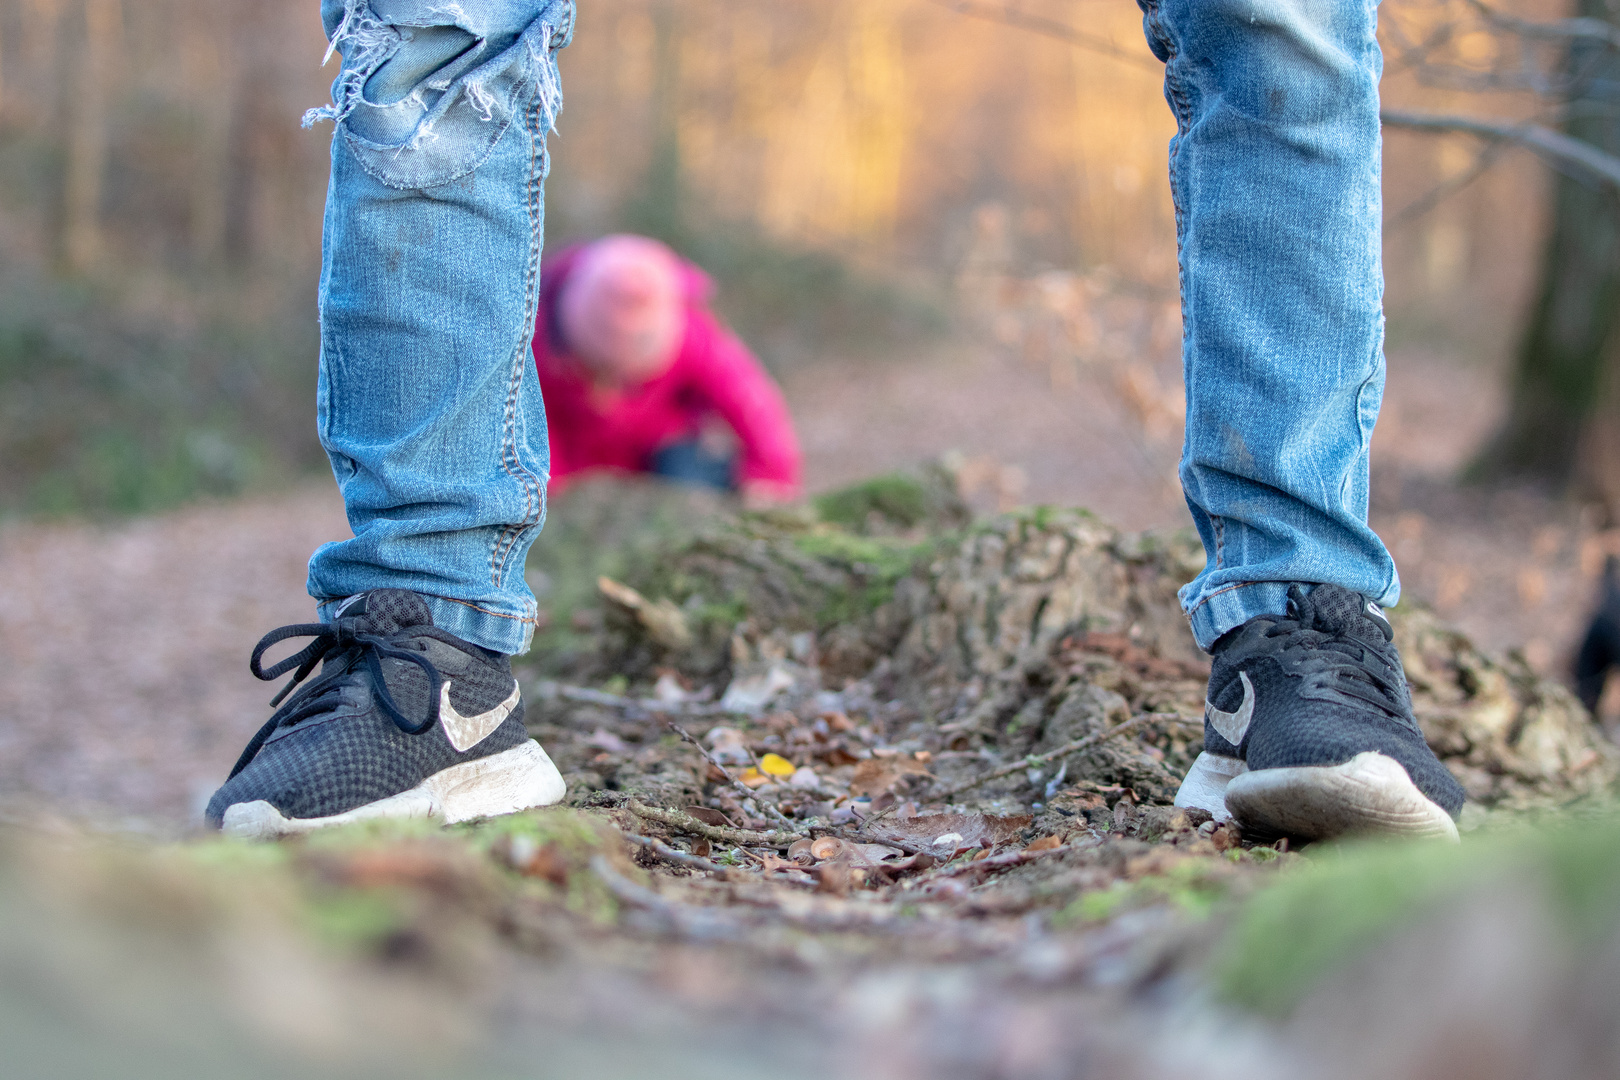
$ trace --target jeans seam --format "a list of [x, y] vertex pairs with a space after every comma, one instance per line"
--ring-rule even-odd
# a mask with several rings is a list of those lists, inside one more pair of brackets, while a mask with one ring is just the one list
[[524, 624], [538, 624], [538, 618], [525, 615], [517, 615], [494, 611], [471, 602], [450, 597], [434, 597], [437, 599], [456, 604], [479, 612], [486, 615], [509, 620]]
[[[500, 533], [491, 554], [491, 582], [498, 587], [508, 559], [522, 533], [538, 520], [540, 486], [536, 477], [522, 463], [518, 455], [515, 434], [517, 404], [521, 390], [524, 364], [528, 353], [527, 336], [520, 329], [520, 340], [514, 356], [503, 418], [502, 466], [510, 477], [522, 485], [524, 492], [524, 508], [522, 520], [509, 526]], [[538, 219], [537, 201], [540, 197], [545, 133], [540, 129], [541, 95], [537, 93], [530, 106], [527, 126], [531, 143], [531, 160], [527, 210], [531, 224], [529, 257], [525, 281], [524, 316], [520, 326], [526, 329], [534, 325], [541, 232]]]

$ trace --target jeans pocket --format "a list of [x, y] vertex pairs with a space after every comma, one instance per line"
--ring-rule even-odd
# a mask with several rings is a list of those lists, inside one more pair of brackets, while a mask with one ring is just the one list
[[[366, 172], [389, 188], [422, 189], [448, 184], [474, 171], [488, 158], [515, 117], [535, 106], [544, 129], [550, 129], [562, 102], [554, 53], [568, 42], [573, 22], [572, 0], [547, 0], [526, 4], [488, 0], [449, 5], [418, 0], [344, 0], [339, 21], [330, 25], [331, 47], [343, 53], [343, 68], [333, 87], [333, 104], [305, 114], [305, 127], [325, 118], [337, 121], [345, 146]], [[337, 17], [336, 3], [329, 3], [329, 20]]]

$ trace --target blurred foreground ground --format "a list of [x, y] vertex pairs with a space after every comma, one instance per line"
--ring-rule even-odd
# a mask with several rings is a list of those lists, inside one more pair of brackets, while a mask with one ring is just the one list
[[[141, 822], [166, 832], [185, 827], [263, 717], [271, 690], [246, 674], [246, 654], [267, 629], [312, 617], [303, 586], [305, 560], [316, 545], [347, 532], [331, 486], [318, 484], [274, 497], [193, 507], [163, 516], [109, 524], [13, 524], [0, 529], [0, 577], [8, 598], [1, 612], [0, 789], [34, 807]], [[1188, 519], [1173, 478], [1179, 433], [1176, 369], [1098, 364], [1069, 372], [982, 352], [844, 365], [833, 361], [794, 372], [786, 385], [805, 441], [810, 487], [822, 490], [953, 450], [962, 454], [969, 495], [984, 511], [1040, 502], [1085, 506], [1125, 529], [1183, 526]], [[1375, 444], [1374, 524], [1395, 549], [1409, 596], [1433, 606], [1490, 652], [1521, 648], [1536, 669], [1560, 678], [1587, 615], [1609, 536], [1595, 531], [1569, 506], [1532, 491], [1461, 490], [1450, 480], [1492, 424], [1499, 404], [1496, 373], [1427, 352], [1396, 352], [1391, 356], [1389, 389]]]

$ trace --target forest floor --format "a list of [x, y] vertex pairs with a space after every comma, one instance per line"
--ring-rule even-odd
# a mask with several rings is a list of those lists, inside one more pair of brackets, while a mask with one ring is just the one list
[[[315, 544], [343, 534], [341, 511], [327, 486], [116, 524], [10, 524], [1, 531], [0, 813], [0, 1035], [44, 1076], [68, 1054], [80, 1075], [140, 1075], [149, 1052], [167, 1074], [300, 1070], [303, 1074], [910, 1077], [1604, 1075], [1620, 961], [1611, 908], [1620, 849], [1602, 797], [1618, 768], [1607, 742], [1556, 682], [1612, 540], [1572, 509], [1531, 491], [1465, 491], [1450, 481], [1497, 407], [1483, 373], [1435, 355], [1395, 356], [1375, 457], [1374, 511], [1415, 596], [1471, 636], [1478, 650], [1426, 611], [1397, 614], [1426, 732], [1476, 797], [1462, 849], [1393, 845], [1297, 851], [1165, 805], [1197, 742], [1204, 671], [1169, 597], [1196, 559], [1179, 529], [1171, 371], [1098, 366], [1070, 373], [987, 354], [872, 367], [826, 364], [788, 379], [814, 488], [826, 489], [952, 451], [955, 488], [984, 515], [1033, 502], [1088, 505], [1124, 532], [1080, 516], [1012, 511], [968, 525], [953, 506], [886, 522], [883, 490], [866, 517], [823, 503], [818, 514], [709, 521], [713, 504], [608, 487], [560, 501], [530, 573], [553, 618], [522, 676], [530, 726], [571, 781], [565, 807], [447, 830], [396, 825], [256, 848], [197, 838], [196, 812], [267, 708], [243, 661], [260, 633], [308, 617], [302, 566]], [[1549, 816], [1574, 825], [1524, 834], [1515, 823]], [[645, 592], [596, 592], [598, 570]], [[653, 611], [667, 599], [687, 638]]]

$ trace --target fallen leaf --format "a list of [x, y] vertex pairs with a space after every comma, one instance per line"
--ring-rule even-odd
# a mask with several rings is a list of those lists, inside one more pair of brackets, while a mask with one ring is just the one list
[[796, 767], [788, 760], [775, 753], [767, 753], [760, 759], [759, 770], [773, 777], [790, 777], [796, 772]]
[[659, 675], [653, 690], [653, 696], [657, 701], [668, 704], [679, 704], [690, 700], [695, 696], [683, 686], [679, 677], [675, 672], [666, 670]]
[[1023, 849], [1027, 852], [1034, 852], [1051, 850], [1062, 846], [1062, 841], [1058, 835], [1048, 835], [1035, 840]]
[[929, 775], [926, 765], [913, 759], [901, 757], [867, 759], [859, 763], [851, 780], [849, 789], [852, 795], [879, 795], [890, 791], [908, 777]]
[[585, 745], [612, 753], [624, 753], [628, 748], [626, 743], [618, 735], [599, 726], [585, 741]]
[[848, 732], [853, 731], [856, 725], [846, 714], [840, 711], [830, 711], [820, 714], [819, 718], [826, 721], [828, 725], [833, 731], [842, 732]]
[[761, 787], [772, 782], [772, 778], [764, 774], [757, 768], [750, 766], [738, 778], [741, 783], [751, 788]]
[[953, 833], [960, 837], [960, 847], [986, 846], [991, 847], [1016, 841], [1023, 830], [1033, 821], [1029, 815], [996, 816], [979, 813], [939, 813], [903, 818], [889, 817], [871, 824], [867, 835], [877, 842], [889, 841], [924, 847], [932, 847], [936, 840]]
[[799, 863], [779, 857], [769, 852], [762, 852], [759, 856], [762, 866], [762, 871], [767, 875], [779, 870], [784, 869], [797, 871], [802, 869]]
[[723, 726], [717, 726], [709, 731], [705, 737], [715, 758], [723, 763], [746, 764], [750, 759], [745, 743], [745, 737], [742, 732], [734, 728]]
[[604, 576], [598, 578], [598, 590], [612, 602], [630, 611], [655, 643], [673, 651], [680, 651], [690, 647], [694, 639], [682, 610], [666, 597], [652, 602], [631, 587]]
[[783, 691], [793, 686], [795, 682], [795, 677], [779, 664], [774, 664], [764, 672], [734, 678], [721, 698], [720, 705], [723, 709], [746, 713], [756, 713]]
[[816, 876], [818, 884], [816, 891], [836, 896], [844, 896], [849, 892], [852, 875], [850, 866], [836, 861], [828, 861], [815, 866], [812, 871]]

